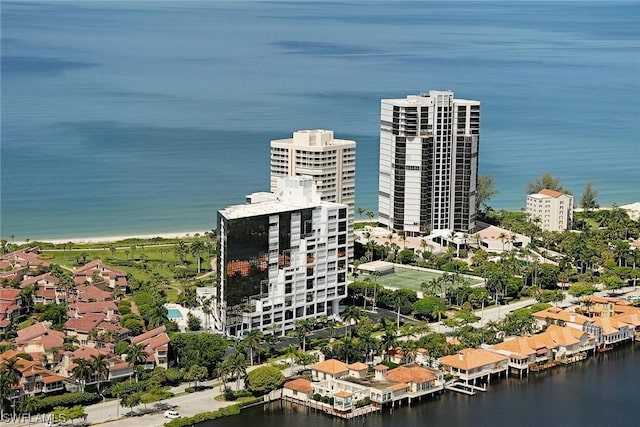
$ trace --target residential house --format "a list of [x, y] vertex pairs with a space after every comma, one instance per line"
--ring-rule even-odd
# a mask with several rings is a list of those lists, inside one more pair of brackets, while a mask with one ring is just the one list
[[30, 354], [34, 360], [46, 360], [46, 362], [53, 365], [59, 362], [59, 351], [63, 347], [65, 335], [64, 333], [50, 328], [51, 322], [40, 322], [25, 328], [17, 331], [17, 336], [15, 339], [16, 348], [22, 353]]
[[535, 335], [536, 342], [545, 347], [553, 350], [554, 360], [564, 363], [569, 363], [584, 359], [591, 352], [595, 351], [597, 340], [596, 336], [569, 326], [550, 325], [544, 332]]
[[23, 309], [23, 303], [20, 289], [8, 288], [0, 288], [0, 319], [9, 321], [21, 314]]
[[113, 300], [114, 298], [113, 292], [109, 288], [109, 291], [102, 289], [96, 285], [90, 284], [79, 286], [76, 288], [77, 298], [77, 302], [99, 302]]
[[516, 249], [520, 249], [528, 246], [531, 242], [530, 237], [502, 228], [479, 222], [479, 230], [471, 236], [467, 238], [468, 243], [474, 243], [488, 252], [499, 253]]
[[69, 318], [62, 328], [68, 336], [73, 336], [77, 337], [78, 341], [81, 345], [90, 345], [94, 347], [98, 346], [100, 342], [99, 338], [101, 333], [103, 334], [107, 331], [114, 331], [107, 333], [117, 340], [123, 340], [128, 338], [128, 329], [122, 327], [109, 321], [106, 314], [98, 313], [89, 313], [80, 318]]
[[599, 327], [596, 337], [599, 348], [604, 349], [608, 349], [617, 344], [627, 341], [633, 341], [635, 338], [635, 327], [627, 323], [621, 321], [616, 317], [596, 317], [594, 320], [594, 324]]
[[88, 314], [105, 314], [105, 320], [112, 321], [119, 318], [119, 314], [117, 306], [114, 301], [102, 301], [100, 302], [76, 302], [69, 305], [69, 317], [80, 318]]
[[313, 391], [311, 381], [303, 378], [297, 378], [299, 379], [292, 380], [285, 383], [283, 389], [283, 396], [302, 401], [308, 401], [311, 397]]
[[349, 371], [348, 365], [338, 360], [334, 359], [330, 359], [325, 361], [317, 363], [311, 366], [312, 376], [313, 381], [319, 381], [331, 379], [338, 379], [348, 375]]
[[145, 368], [152, 369], [157, 366], [165, 368], [168, 368], [169, 337], [166, 332], [166, 327], [163, 325], [159, 327], [132, 338], [131, 339], [131, 344], [142, 344], [147, 354], [147, 363], [145, 364]]
[[128, 287], [127, 272], [115, 268], [104, 263], [98, 259], [87, 264], [75, 270], [73, 274], [75, 283], [77, 284], [92, 283], [104, 283], [112, 289], [118, 289], [126, 293]]
[[40, 393], [50, 393], [63, 391], [65, 388], [65, 383], [66, 379], [43, 367], [39, 361], [34, 361], [25, 359], [19, 356], [17, 350], [8, 350], [0, 355], [0, 363], [13, 358], [16, 360], [16, 366], [20, 374], [19, 382], [14, 388], [14, 392], [9, 399], [19, 399]]
[[468, 384], [480, 380], [490, 381], [491, 376], [506, 373], [508, 368], [508, 357], [497, 353], [482, 349], [467, 348], [462, 350], [456, 354], [446, 356], [439, 358], [443, 371], [451, 374]]
[[[72, 377], [73, 371], [76, 365], [75, 360], [82, 359], [90, 361], [101, 353], [106, 356], [109, 372], [106, 378], [104, 378], [100, 381], [112, 381], [132, 377], [134, 372], [133, 366], [116, 355], [110, 349], [104, 348], [99, 349], [86, 346], [82, 346], [74, 351], [70, 351], [64, 352], [61, 362], [57, 366], [56, 371], [61, 375], [68, 378]], [[96, 384], [100, 379], [96, 373], [88, 379], [85, 385]]]
[[66, 297], [64, 291], [59, 286], [61, 281], [50, 273], [45, 273], [40, 275], [23, 279], [19, 287], [24, 288], [28, 286], [32, 286], [34, 290], [33, 299], [34, 304], [60, 304], [66, 301]]

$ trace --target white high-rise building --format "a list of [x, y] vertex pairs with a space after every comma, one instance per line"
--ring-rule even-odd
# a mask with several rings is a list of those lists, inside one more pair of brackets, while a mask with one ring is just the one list
[[249, 330], [259, 330], [266, 334], [282, 334], [295, 328], [295, 321], [324, 315], [336, 317], [339, 313], [339, 301], [347, 296], [348, 255], [352, 245], [348, 235], [348, 205], [321, 201], [311, 176], [286, 177], [278, 183], [276, 193], [257, 193], [247, 196], [247, 204], [232, 206], [218, 211], [217, 222], [219, 240], [218, 275], [214, 328], [228, 336], [241, 337]]
[[549, 189], [543, 189], [537, 193], [528, 195], [526, 199], [526, 211], [529, 221], [536, 222], [542, 230], [551, 231], [563, 231], [571, 228], [573, 216], [573, 196]]
[[349, 259], [353, 261], [353, 230], [355, 195], [355, 160], [356, 142], [352, 140], [334, 139], [334, 131], [317, 129], [295, 131], [292, 138], [271, 140], [270, 191], [275, 192], [280, 179], [289, 176], [297, 176], [306, 175], [312, 177], [322, 201], [345, 203], [348, 207], [348, 225], [350, 246]]
[[456, 99], [451, 91], [432, 91], [426, 94], [410, 95], [405, 99], [381, 99], [379, 191], [379, 222], [391, 230], [416, 236], [432, 230], [450, 230], [470, 232], [475, 228], [480, 116], [480, 101]]
[[306, 175], [313, 177], [318, 192], [322, 201], [348, 204], [352, 219], [355, 200], [355, 158], [356, 142], [351, 140], [334, 139], [334, 132], [330, 130], [300, 130], [293, 133], [292, 138], [271, 141], [271, 161], [270, 188], [273, 193], [277, 190], [278, 181], [284, 177]]

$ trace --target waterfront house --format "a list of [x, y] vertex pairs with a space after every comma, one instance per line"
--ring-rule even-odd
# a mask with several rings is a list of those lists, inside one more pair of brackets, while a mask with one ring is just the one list
[[347, 364], [338, 360], [334, 359], [330, 359], [325, 361], [317, 363], [311, 366], [312, 378], [315, 381], [327, 380], [332, 379], [338, 379], [348, 375], [349, 373], [349, 368]]
[[591, 319], [578, 313], [567, 311], [557, 307], [549, 307], [549, 308], [533, 313], [533, 317], [537, 321], [538, 327], [542, 328], [550, 324], [554, 324], [560, 326], [565, 326], [584, 331], [588, 331], [593, 323]]
[[636, 339], [640, 339], [640, 310], [636, 310], [636, 311], [615, 316], [614, 319], [620, 322], [626, 323], [632, 328], [634, 329]]
[[600, 349], [607, 349], [622, 342], [635, 340], [635, 328], [630, 324], [620, 321], [614, 317], [598, 317], [594, 319], [594, 324], [599, 327], [597, 338], [597, 342]]
[[472, 382], [481, 381], [490, 381], [491, 376], [506, 373], [508, 368], [508, 357], [504, 355], [482, 349], [467, 348], [462, 350], [456, 354], [442, 357], [439, 360], [445, 373], [449, 373], [468, 384]]
[[406, 389], [410, 402], [412, 397], [413, 398], [432, 393], [442, 390], [444, 386], [444, 373], [442, 372], [429, 369], [416, 365], [402, 366], [389, 370], [385, 377], [386, 380], [406, 385]]
[[285, 383], [283, 389], [283, 396], [302, 401], [308, 401], [312, 394], [312, 388], [311, 381], [303, 378], [297, 378], [299, 379], [292, 380]]
[[[524, 373], [528, 373], [531, 365], [538, 363], [538, 353], [536, 349], [531, 347], [529, 337], [512, 337], [500, 343], [491, 346], [487, 346], [487, 350], [503, 355], [508, 357], [508, 365], [511, 371], [521, 376]], [[546, 354], [546, 349], [541, 351], [541, 353]]]
[[534, 336], [535, 341], [544, 347], [552, 349], [554, 356], [554, 360], [564, 363], [569, 363], [584, 359], [591, 352], [595, 351], [597, 340], [596, 336], [569, 326], [564, 327], [556, 325], [550, 325], [545, 331]]
[[633, 306], [630, 302], [617, 298], [613, 298], [592, 295], [581, 298], [580, 310], [585, 316], [592, 317], [611, 317], [622, 314], [626, 314], [636, 312], [640, 312], [638, 308]]

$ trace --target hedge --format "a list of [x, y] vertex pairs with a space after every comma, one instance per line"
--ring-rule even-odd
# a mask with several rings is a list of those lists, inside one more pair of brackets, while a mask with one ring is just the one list
[[56, 406], [70, 407], [78, 405], [86, 406], [100, 401], [100, 397], [97, 393], [77, 392], [73, 392], [54, 396], [36, 397], [28, 398], [36, 403], [34, 405], [29, 412], [34, 413], [40, 413], [52, 411]]
[[241, 403], [236, 404], [213, 411], [205, 412], [194, 415], [196, 416], [176, 419], [170, 421], [164, 424], [165, 427], [186, 427], [207, 421], [210, 421], [219, 418], [234, 415], [238, 415], [243, 407], [249, 406], [259, 402], [263, 402], [263, 397], [258, 397], [256, 398], [248, 399]]

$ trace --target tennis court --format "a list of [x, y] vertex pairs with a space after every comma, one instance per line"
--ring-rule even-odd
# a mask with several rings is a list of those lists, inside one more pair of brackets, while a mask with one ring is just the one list
[[[393, 273], [389, 273], [380, 275], [376, 278], [376, 282], [386, 287], [411, 289], [417, 291], [421, 291], [421, 284], [429, 281], [442, 275], [442, 273], [437, 273], [428, 271], [408, 269], [397, 266], [395, 266]], [[475, 281], [470, 280], [471, 285], [481, 282], [481, 280]]]

